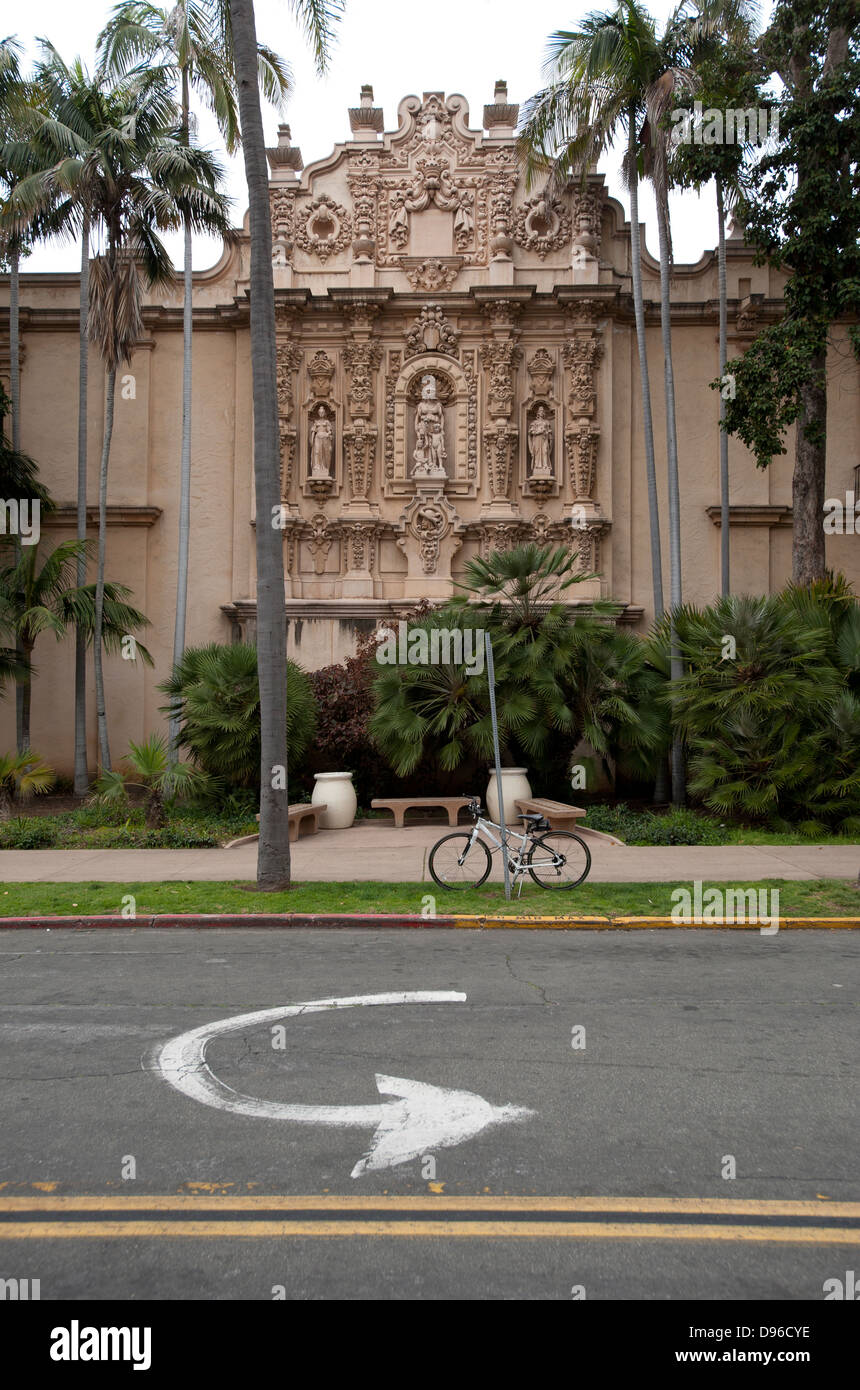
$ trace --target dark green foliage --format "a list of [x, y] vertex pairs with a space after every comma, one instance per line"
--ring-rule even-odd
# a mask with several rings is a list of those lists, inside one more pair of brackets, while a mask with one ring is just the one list
[[[215, 644], [187, 649], [171, 677], [158, 688], [177, 702], [180, 725], [179, 745], [188, 749], [196, 764], [221, 786], [259, 788], [260, 770], [260, 714], [256, 648], [248, 644]], [[287, 661], [287, 739], [290, 767], [297, 766], [313, 735], [316, 717], [316, 705], [308, 676], [295, 662]], [[173, 703], [162, 707], [165, 714], [174, 711]]]
[[[791, 587], [772, 598], [725, 597], [706, 609], [682, 608], [675, 620], [686, 671], [670, 693], [673, 716], [688, 748], [690, 793], [719, 815], [768, 822], [795, 821], [811, 836], [829, 826], [837, 829], [860, 812], [860, 705], [855, 694], [860, 611], [844, 580], [827, 580], [809, 587]], [[669, 639], [667, 619], [654, 633], [655, 662], [665, 656]]]
[[715, 819], [704, 816], [688, 807], [672, 808], [664, 814], [656, 814], [648, 809], [634, 810], [622, 802], [613, 806], [597, 805], [589, 808], [586, 822], [589, 828], [614, 835], [628, 844], [657, 846], [662, 845], [717, 845], [726, 843], [724, 827]]

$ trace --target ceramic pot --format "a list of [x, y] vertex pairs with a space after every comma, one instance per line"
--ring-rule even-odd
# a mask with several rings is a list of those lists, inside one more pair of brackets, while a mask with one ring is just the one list
[[[515, 803], [516, 799], [531, 798], [533, 794], [528, 780], [526, 767], [502, 767], [501, 772], [506, 824], [511, 825], [517, 823], [518, 812]], [[496, 784], [495, 770], [491, 769], [486, 795], [486, 804], [492, 820], [499, 823], [499, 807]]]
[[315, 784], [311, 799], [312, 804], [325, 804], [328, 809], [320, 815], [319, 822], [320, 828], [329, 829], [348, 828], [354, 823], [357, 807], [357, 798], [352, 782], [352, 772], [315, 773]]

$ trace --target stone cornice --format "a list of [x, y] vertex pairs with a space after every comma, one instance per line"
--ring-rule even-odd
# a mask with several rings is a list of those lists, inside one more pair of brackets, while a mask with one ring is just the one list
[[[774, 504], [752, 504], [748, 505], [731, 505], [729, 509], [730, 527], [756, 527], [760, 528], [793, 527], [793, 514], [791, 506]], [[708, 506], [705, 510], [715, 526], [721, 527], [721, 508], [717, 504]]]
[[[161, 508], [154, 506], [116, 504], [107, 506], [107, 527], [137, 527], [149, 528], [155, 525], [163, 513]], [[42, 523], [44, 528], [56, 528], [71, 529], [77, 526], [77, 508], [72, 504], [58, 506], [52, 513], [43, 516]], [[97, 506], [87, 506], [87, 524], [89, 530], [98, 528], [99, 512]]]

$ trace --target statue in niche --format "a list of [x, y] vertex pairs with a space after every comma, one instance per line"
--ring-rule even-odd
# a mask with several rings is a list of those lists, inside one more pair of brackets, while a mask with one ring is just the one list
[[544, 406], [539, 406], [535, 416], [528, 430], [528, 445], [531, 462], [531, 478], [549, 478], [553, 477], [552, 460], [552, 446], [553, 424]]
[[332, 424], [326, 412], [325, 407], [321, 405], [318, 409], [317, 415], [312, 422], [310, 432], [311, 462], [311, 478], [330, 479], [333, 454], [333, 433]]
[[474, 196], [471, 192], [465, 191], [461, 194], [454, 220], [454, 230], [458, 246], [468, 244], [471, 240], [475, 226], [473, 213], [474, 205]]
[[416, 409], [415, 417], [416, 447], [413, 454], [414, 467], [413, 477], [444, 477], [446, 453], [444, 437], [444, 411], [441, 403], [437, 398], [436, 378], [428, 374], [422, 378], [421, 400]]
[[409, 234], [408, 211], [406, 205], [406, 196], [404, 192], [397, 190], [392, 195], [392, 207], [389, 228], [389, 233], [391, 240], [395, 245], [402, 246], [406, 244]]

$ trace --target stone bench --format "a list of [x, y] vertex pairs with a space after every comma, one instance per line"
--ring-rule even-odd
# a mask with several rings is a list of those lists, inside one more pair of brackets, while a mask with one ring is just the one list
[[[319, 829], [319, 817], [327, 808], [326, 804], [297, 803], [289, 806], [288, 810], [289, 820], [289, 839], [292, 844], [302, 835], [308, 835], [317, 833]], [[311, 821], [310, 827], [305, 829], [307, 821]], [[255, 818], [259, 823], [259, 812]]]
[[584, 809], [542, 798], [516, 799], [515, 806], [519, 813], [530, 813], [543, 815], [549, 822], [552, 830], [576, 830], [577, 822], [585, 818], [586, 813]]
[[443, 797], [408, 797], [371, 800], [371, 809], [390, 809], [394, 816], [394, 823], [397, 828], [403, 828], [406, 810], [416, 808], [443, 808], [447, 812], [449, 826], [457, 826], [459, 810], [469, 805], [474, 798], [469, 796], [459, 797]]

